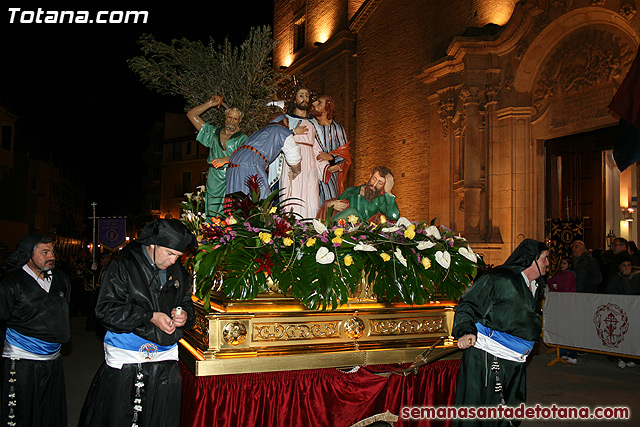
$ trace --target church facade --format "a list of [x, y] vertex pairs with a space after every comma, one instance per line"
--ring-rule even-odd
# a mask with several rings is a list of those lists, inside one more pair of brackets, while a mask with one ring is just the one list
[[396, 184], [394, 188], [401, 214], [413, 220], [436, 218], [437, 222], [460, 232], [490, 264], [500, 264], [524, 238], [546, 239], [550, 219], [568, 217], [583, 219], [584, 239], [590, 249], [605, 248], [607, 232], [637, 241], [637, 233], [630, 219], [635, 219], [638, 171], [635, 165], [620, 174], [611, 157], [617, 122], [607, 107], [634, 59], [640, 43], [640, 21], [635, 0], [451, 0], [447, 2], [395, 0], [274, 0], [274, 37], [280, 41], [274, 51], [274, 68], [299, 77], [316, 92], [333, 96], [337, 106], [336, 120], [345, 126], [354, 147], [354, 163], [349, 181], [354, 186], [366, 181], [373, 166], [384, 165], [393, 171]]

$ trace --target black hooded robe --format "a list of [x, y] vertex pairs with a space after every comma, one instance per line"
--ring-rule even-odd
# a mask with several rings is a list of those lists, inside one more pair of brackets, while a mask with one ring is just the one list
[[[454, 337], [458, 339], [467, 334], [478, 335], [475, 323], [479, 322], [485, 326], [530, 341], [536, 341], [540, 338], [542, 323], [539, 297], [544, 286], [538, 286], [535, 296], [531, 293], [522, 274], [523, 270], [530, 266], [544, 247], [535, 240], [527, 239], [520, 244], [505, 263], [480, 277], [461, 298], [456, 309], [453, 331]], [[455, 405], [469, 407], [489, 406], [496, 407], [501, 403], [501, 395], [495, 391], [496, 381], [495, 371], [490, 370], [495, 357], [482, 350], [472, 347], [464, 350], [458, 378]], [[516, 407], [526, 401], [526, 385], [525, 364], [498, 358], [500, 379], [502, 384], [502, 393], [507, 406]], [[476, 425], [488, 426], [508, 425], [508, 420], [500, 420], [464, 422], [463, 426]], [[460, 423], [459, 419], [454, 421], [454, 425]], [[514, 425], [518, 424], [518, 420], [513, 420]]]
[[[12, 359], [2, 356], [1, 409], [0, 423], [5, 426], [11, 421], [20, 426], [44, 426], [67, 427], [66, 397], [62, 357], [51, 360], [42, 360]], [[51, 343], [63, 344], [68, 342], [71, 336], [69, 318], [70, 280], [60, 268], [52, 270], [52, 280], [49, 292], [45, 291], [36, 280], [21, 268], [16, 268], [5, 276], [0, 283], [0, 321], [23, 335]], [[8, 420], [10, 402], [16, 402], [12, 405], [15, 418]], [[10, 396], [11, 384], [14, 385], [15, 396]]]
[[[103, 277], [96, 309], [97, 318], [103, 323], [107, 330], [117, 333], [134, 333], [150, 342], [165, 346], [175, 344], [183, 335], [183, 329], [192, 326], [195, 320], [191, 297], [191, 280], [183, 266], [176, 263], [166, 269], [166, 283], [161, 288], [158, 271], [145, 256], [145, 246], [137, 241], [127, 246], [108, 267]], [[179, 427], [180, 421], [181, 382], [178, 362], [174, 360], [133, 364], [124, 364], [120, 370], [102, 363], [87, 394], [78, 425], [89, 427], [112, 427], [131, 426], [134, 418], [134, 407], [138, 404], [136, 426]], [[163, 332], [150, 322], [154, 312], [159, 311], [170, 316], [171, 310], [179, 305], [188, 315], [187, 324], [170, 335]], [[136, 387], [139, 382], [145, 385]]]

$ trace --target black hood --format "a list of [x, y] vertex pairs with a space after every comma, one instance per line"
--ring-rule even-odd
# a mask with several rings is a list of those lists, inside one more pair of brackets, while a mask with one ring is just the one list
[[525, 239], [512, 253], [503, 265], [503, 267], [508, 267], [512, 269], [522, 271], [531, 266], [533, 262], [537, 259], [542, 252], [549, 249], [545, 243], [531, 239]]
[[180, 252], [184, 252], [191, 247], [195, 247], [197, 243], [194, 234], [188, 230], [186, 226], [180, 221], [176, 219], [158, 219], [146, 225], [143, 229], [140, 236], [137, 241], [145, 245], [154, 245], [166, 247]]
[[36, 245], [46, 237], [40, 234], [32, 233], [22, 238], [13, 252], [7, 257], [6, 262], [7, 266], [11, 269], [15, 269], [20, 268], [28, 262], [31, 258]]

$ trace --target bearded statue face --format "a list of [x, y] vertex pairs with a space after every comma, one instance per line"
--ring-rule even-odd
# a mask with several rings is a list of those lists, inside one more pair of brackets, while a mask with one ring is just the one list
[[303, 111], [307, 111], [309, 109], [310, 105], [310, 94], [308, 90], [306, 89], [301, 89], [296, 93], [295, 100], [295, 104], [296, 108]]
[[315, 117], [319, 117], [323, 115], [325, 111], [325, 106], [326, 102], [325, 98], [321, 97], [316, 100], [316, 101], [312, 103], [309, 113]]
[[240, 123], [242, 119], [242, 115], [239, 111], [234, 109], [231, 109], [226, 112], [225, 116], [226, 120], [225, 126], [228, 131], [233, 132], [237, 131]]
[[363, 197], [369, 202], [381, 195], [383, 190], [386, 183], [386, 178], [380, 175], [380, 173], [376, 171], [371, 176], [368, 182], [363, 189]]

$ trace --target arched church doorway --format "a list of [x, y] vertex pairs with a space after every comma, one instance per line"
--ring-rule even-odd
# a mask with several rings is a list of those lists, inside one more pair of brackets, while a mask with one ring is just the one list
[[633, 165], [621, 173], [613, 161], [612, 154], [616, 139], [617, 127], [612, 126], [591, 131], [556, 138], [545, 141], [545, 155], [546, 219], [574, 218], [583, 220], [583, 239], [588, 249], [607, 249], [612, 235], [637, 241], [637, 188], [639, 168]]

